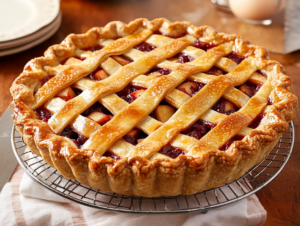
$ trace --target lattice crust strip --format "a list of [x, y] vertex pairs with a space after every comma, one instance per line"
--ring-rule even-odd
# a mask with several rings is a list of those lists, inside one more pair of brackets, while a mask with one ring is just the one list
[[[280, 64], [268, 60], [264, 49], [247, 44], [243, 39], [233, 35], [218, 34], [208, 27], [197, 28], [186, 22], [172, 24], [163, 19], [149, 21], [141, 19], [126, 25], [119, 23], [111, 23], [104, 28], [94, 29], [83, 35], [70, 35], [62, 45], [55, 46], [46, 53], [47, 57], [39, 58], [27, 64], [23, 74], [15, 81], [11, 91], [15, 101], [10, 105], [16, 113], [13, 118], [18, 129], [24, 136], [26, 142], [34, 152], [44, 157], [46, 161], [66, 176], [104, 190], [136, 195], [150, 196], [190, 194], [222, 184], [236, 178], [264, 157], [276, 142], [294, 115], [297, 99], [287, 91], [291, 83], [288, 77], [282, 73]], [[111, 119], [102, 126], [88, 117], [80, 115], [98, 101], [112, 113]], [[191, 126], [199, 119], [216, 125], [199, 140], [180, 132]], [[163, 99], [177, 110], [167, 121], [163, 123], [150, 116]], [[134, 102], [128, 103], [116, 94], [128, 85], [135, 86], [147, 89]], [[88, 140], [78, 149], [72, 141], [55, 134], [59, 134], [68, 126]], [[211, 109], [223, 97], [240, 109], [227, 116]], [[142, 130], [147, 136], [135, 146], [121, 138], [134, 128]], [[190, 96], [178, 86], [186, 81], [201, 83], [203, 88]], [[185, 154], [174, 159], [158, 152], [168, 145], [183, 150]], [[70, 86], [83, 92], [67, 101], [55, 96]], [[100, 66], [107, 73], [108, 77], [97, 82], [86, 77]], [[247, 82], [260, 87], [251, 98], [237, 88]], [[39, 120], [33, 111], [42, 107], [52, 114], [47, 124]], [[234, 141], [226, 151], [219, 150], [236, 135], [244, 137], [242, 141]], [[143, 43], [156, 47], [147, 52], [143, 52], [133, 47]], [[172, 59], [179, 54], [190, 57], [190, 62], [178, 63]], [[245, 58], [239, 64], [226, 56], [233, 53]], [[167, 74], [147, 73], [155, 67], [171, 71]], [[247, 127], [260, 116], [262, 119], [258, 127], [254, 129]], [[118, 61], [117, 55], [122, 55], [132, 60], [129, 64]], [[122, 159], [114, 160], [108, 157], [100, 157], [108, 151]], [[208, 74], [214, 66], [225, 73], [218, 75]], [[197, 42], [210, 43], [206, 50], [197, 47]], [[42, 86], [40, 79], [48, 79]], [[248, 153], [255, 153], [256, 157], [246, 157], [253, 155]], [[180, 36], [177, 40], [171, 36]], [[99, 50], [90, 51], [91, 47]], [[238, 165], [243, 168], [237, 170]]]

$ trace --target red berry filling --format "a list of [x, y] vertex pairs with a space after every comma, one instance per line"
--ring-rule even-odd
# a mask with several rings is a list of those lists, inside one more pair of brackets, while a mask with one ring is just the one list
[[270, 97], [268, 97], [268, 100], [267, 105], [272, 105], [272, 101]]
[[199, 140], [205, 135], [212, 129], [217, 125], [217, 124], [209, 122], [203, 120], [199, 120], [187, 128], [185, 130], [181, 131], [181, 133]]
[[239, 135], [237, 135], [235, 136], [228, 141], [222, 146], [220, 148], [221, 151], [226, 151], [234, 141], [238, 141], [243, 139], [243, 136]]
[[102, 105], [98, 102], [96, 102], [96, 103], [91, 106], [91, 107], [84, 111], [81, 115], [86, 117], [87, 116], [91, 114], [93, 112], [101, 112], [105, 114], [110, 114], [110, 112]]
[[223, 98], [219, 99], [221, 100], [218, 100], [212, 108], [212, 110], [214, 110], [220, 113], [224, 114], [229, 115], [235, 112], [236, 112], [237, 108], [236, 106], [229, 101]]
[[167, 75], [171, 73], [171, 70], [166, 68], [155, 67], [151, 70], [150, 70], [148, 74], [152, 73], [157, 71], [158, 72], [162, 75]]
[[110, 157], [115, 160], [117, 160], [122, 159], [120, 157], [116, 155], [112, 152], [110, 151], [106, 151], [103, 156]]
[[73, 57], [79, 60], [84, 61], [86, 58], [85, 57], [75, 56]]
[[55, 76], [47, 76], [45, 77], [40, 80], [41, 84], [41, 86], [42, 86], [53, 77]]
[[226, 56], [228, 58], [232, 60], [238, 64], [239, 64], [247, 57], [240, 56], [236, 54], [238, 53], [232, 52], [230, 54]]
[[135, 137], [128, 135], [126, 135], [122, 137], [123, 140], [127, 142], [133, 144], [131, 145], [136, 145], [137, 143], [137, 139]]
[[258, 85], [253, 84], [246, 82], [248, 83], [246, 83], [239, 87], [236, 88], [240, 89], [243, 92], [250, 97], [254, 96], [259, 90], [262, 86], [264, 84], [256, 84]]
[[160, 153], [168, 156], [174, 159], [179, 156], [182, 155], [186, 154], [185, 153], [185, 152], [178, 148], [176, 148], [172, 147], [168, 145], [164, 147], [158, 152]]
[[183, 53], [179, 53], [177, 57], [178, 57], [178, 62], [181, 63], [185, 63], [193, 61], [195, 58], [189, 55]]
[[117, 92], [118, 96], [119, 96], [126, 101], [126, 102], [131, 103], [135, 100], [137, 99], [137, 95], [135, 95], [136, 91], [141, 90], [146, 90], [143, 88], [132, 86], [128, 85], [130, 86], [125, 87], [123, 90], [118, 93]]
[[38, 108], [35, 111], [35, 112], [40, 120], [44, 121], [45, 122], [49, 122], [47, 121], [51, 118], [52, 114], [49, 111], [42, 107]]
[[267, 77], [267, 75], [260, 70], [257, 70], [256, 72], [264, 76], [265, 77]]
[[101, 80], [94, 76], [97, 74], [98, 70], [99, 71], [103, 68], [99, 67], [97, 69], [92, 72], [88, 75], [86, 76], [95, 81], [98, 81]]
[[222, 74], [226, 74], [226, 72], [225, 72], [219, 68], [214, 66], [211, 68], [206, 72], [204, 73], [208, 74], [215, 75], [217, 76]]
[[134, 48], [143, 52], [149, 52], [155, 49], [156, 47], [145, 42], [144, 42], [140, 44], [139, 45], [134, 47]]
[[194, 47], [202, 49], [206, 51], [209, 49], [210, 49], [216, 46], [217, 45], [215, 45], [211, 43], [207, 43], [199, 41], [201, 40], [196, 40], [195, 44], [194, 42]]
[[188, 88], [190, 89], [192, 93], [190, 93], [184, 88], [179, 88], [177, 89], [185, 93], [191, 97], [193, 96], [201, 90], [205, 85], [205, 84], [197, 82], [194, 82], [197, 84], [197, 88], [195, 88], [192, 86]]
[[66, 127], [61, 133], [60, 135], [66, 137], [70, 139], [80, 148], [88, 139], [80, 134], [79, 134], [74, 130], [70, 127]]
[[83, 91], [76, 88], [72, 88], [72, 89], [76, 95], [77, 96], [81, 94], [82, 92]]
[[102, 47], [98, 46], [94, 46], [96, 47], [89, 47], [82, 50], [88, 51], [92, 51], [92, 52], [102, 49]]
[[267, 113], [262, 113], [258, 115], [251, 123], [248, 127], [253, 128], [254, 129], [258, 127], [261, 122], [261, 121], [266, 114]]

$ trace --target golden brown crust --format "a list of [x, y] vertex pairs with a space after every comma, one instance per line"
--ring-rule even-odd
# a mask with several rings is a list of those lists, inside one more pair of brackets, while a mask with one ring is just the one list
[[[13, 110], [13, 120], [18, 130], [22, 134], [27, 145], [34, 153], [44, 158], [46, 162], [60, 171], [63, 176], [77, 180], [82, 183], [99, 189], [123, 194], [153, 197], [158, 196], [188, 195], [221, 185], [238, 178], [259, 162], [271, 151], [283, 132], [288, 129], [288, 122], [293, 119], [297, 105], [297, 98], [290, 93], [291, 81], [289, 77], [284, 74], [283, 67], [277, 62], [270, 60], [267, 51], [263, 48], [252, 45], [238, 36], [218, 33], [208, 26], [194, 27], [190, 22], [181, 22], [171, 23], [164, 19], [158, 19], [151, 21], [144, 19], [138, 19], [126, 25], [120, 22], [112, 22], [102, 28], [93, 28], [85, 34], [77, 35], [69, 35], [61, 44], [52, 46], [45, 52], [45, 56], [30, 61], [25, 67], [24, 71], [14, 82], [11, 88], [11, 93], [14, 99], [10, 106]], [[197, 157], [186, 155], [180, 156], [175, 159], [160, 159], [148, 160], [137, 156], [133, 157], [125, 157], [117, 161], [101, 155], [94, 150], [78, 149], [75, 144], [68, 139], [55, 134], [48, 124], [39, 120], [30, 106], [36, 106], [35, 94], [40, 86], [40, 80], [46, 76], [45, 68], [49, 66], [54, 67], [67, 58], [74, 56], [76, 48], [84, 49], [98, 45], [100, 39], [113, 39], [123, 37], [131, 34], [141, 28], [145, 28], [172, 36], [178, 36], [187, 33], [205, 42], [210, 42], [216, 45], [227, 43], [234, 43], [233, 50], [240, 55], [254, 58], [259, 69], [270, 74], [275, 84], [270, 96], [273, 104], [258, 128], [254, 130], [242, 140], [234, 142], [226, 152], [213, 149], [204, 153]]]

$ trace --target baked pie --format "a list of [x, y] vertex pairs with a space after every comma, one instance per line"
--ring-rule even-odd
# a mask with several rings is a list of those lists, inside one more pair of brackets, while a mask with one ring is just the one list
[[250, 44], [239, 36], [218, 33], [208, 26], [196, 27], [188, 22], [171, 23], [163, 18], [150, 21], [143, 19], [138, 19], [130, 23], [112, 22], [103, 27], [90, 29], [86, 34], [77, 35], [71, 34], [61, 44], [52, 46], [45, 52], [45, 56], [31, 60], [11, 86], [13, 117], [14, 123], [32, 152], [41, 157], [64, 176], [101, 190], [123, 194], [152, 197], [161, 196], [189, 195], [218, 186], [238, 178], [263, 159], [277, 143], [282, 133], [288, 129], [288, 122], [294, 118], [297, 99], [290, 91], [291, 81], [280, 64], [269, 59], [267, 51], [260, 47]]

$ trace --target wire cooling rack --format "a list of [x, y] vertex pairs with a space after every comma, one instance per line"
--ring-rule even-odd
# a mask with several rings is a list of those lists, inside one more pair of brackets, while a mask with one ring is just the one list
[[11, 136], [12, 146], [16, 157], [20, 165], [31, 178], [50, 190], [66, 198], [78, 203], [95, 208], [124, 212], [141, 213], [172, 213], [201, 211], [205, 213], [210, 209], [223, 206], [245, 198], [261, 189], [274, 179], [281, 171], [287, 162], [291, 154], [294, 143], [294, 125], [290, 122], [288, 131], [284, 133], [275, 147], [266, 157], [263, 161], [248, 171], [245, 175], [238, 179], [219, 187], [201, 192], [194, 195], [169, 197], [160, 197], [150, 198], [131, 196], [127, 196], [114, 193], [104, 192], [82, 184], [74, 180], [68, 179], [62, 176], [58, 171], [47, 164], [41, 157], [37, 156], [27, 149], [19, 132], [13, 127]]

